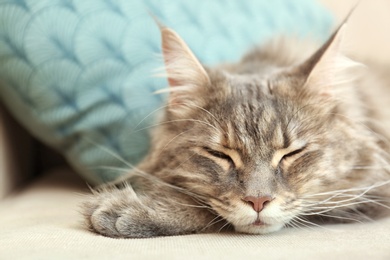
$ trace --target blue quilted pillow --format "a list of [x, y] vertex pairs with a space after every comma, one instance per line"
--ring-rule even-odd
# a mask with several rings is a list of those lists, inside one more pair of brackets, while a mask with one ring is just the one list
[[62, 152], [73, 166], [78, 171], [90, 182], [96, 184], [112, 180], [124, 173], [129, 168], [128, 164], [137, 164], [148, 151], [149, 131], [154, 123], [156, 110], [164, 105], [164, 96], [151, 94], [157, 90], [167, 86], [166, 79], [152, 77], [156, 69], [163, 67], [162, 61], [157, 57], [160, 52], [160, 33], [149, 13], [153, 14], [164, 24], [174, 29], [181, 35], [204, 64], [214, 64], [219, 62], [236, 60], [251, 46], [262, 42], [276, 34], [286, 33], [316, 36], [323, 39], [329, 33], [332, 22], [331, 15], [314, 0], [277, 0], [269, 1], [247, 0], [223, 0], [203, 1], [179, 0], [0, 0], [0, 91], [1, 99], [17, 119], [37, 138]]

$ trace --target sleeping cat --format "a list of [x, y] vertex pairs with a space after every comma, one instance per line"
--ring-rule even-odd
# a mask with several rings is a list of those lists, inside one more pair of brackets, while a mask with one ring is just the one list
[[368, 220], [389, 210], [390, 188], [389, 147], [388, 138], [377, 123], [390, 119], [390, 90], [372, 76], [360, 65], [340, 54], [341, 43], [346, 27], [344, 23], [318, 51], [309, 44], [283, 38], [253, 50], [235, 64], [226, 64], [213, 68], [207, 68], [200, 63], [183, 40], [172, 29], [161, 27], [163, 53], [169, 85], [169, 97], [163, 117], [153, 137], [151, 150], [147, 157], [122, 180], [95, 191], [83, 208], [88, 226], [93, 231], [109, 237], [151, 237], [206, 232], [217, 232], [230, 227], [238, 232], [260, 234], [276, 231], [285, 226], [310, 226], [328, 219], [342, 222]]

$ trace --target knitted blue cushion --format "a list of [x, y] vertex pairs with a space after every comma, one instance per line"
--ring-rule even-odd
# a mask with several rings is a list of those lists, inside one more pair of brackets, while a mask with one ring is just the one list
[[160, 33], [150, 14], [154, 15], [164, 24], [174, 29], [181, 35], [204, 64], [214, 64], [220, 62], [237, 60], [248, 48], [265, 40], [276, 34], [287, 33], [325, 38], [329, 33], [332, 23], [331, 15], [314, 0], [277, 0], [269, 1], [247, 0], [224, 0], [202, 1], [180, 0], [0, 0], [0, 98], [17, 119], [37, 138], [62, 152], [73, 166], [89, 181], [95, 184], [112, 180], [125, 173], [112, 168], [130, 168], [126, 163], [137, 164], [148, 151], [150, 125], [155, 124], [154, 111], [164, 105], [164, 96], [151, 94], [157, 90], [167, 86], [166, 79], [153, 77], [156, 69], [163, 67], [162, 60], [157, 57], [160, 52]]

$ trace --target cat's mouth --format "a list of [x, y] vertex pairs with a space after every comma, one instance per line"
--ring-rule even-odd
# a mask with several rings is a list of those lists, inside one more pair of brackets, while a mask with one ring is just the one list
[[263, 222], [259, 219], [258, 219], [251, 224], [251, 225], [256, 226], [263, 226], [267, 225], [267, 224]]
[[259, 215], [258, 215], [255, 221], [249, 225], [256, 226], [265, 226], [269, 224], [267, 224], [261, 220]]
[[234, 225], [236, 231], [238, 232], [256, 234], [264, 234], [272, 232], [274, 232], [281, 229], [284, 225], [283, 223], [274, 223], [272, 224], [264, 222], [258, 218], [256, 220], [251, 223], [246, 224], [242, 225]]

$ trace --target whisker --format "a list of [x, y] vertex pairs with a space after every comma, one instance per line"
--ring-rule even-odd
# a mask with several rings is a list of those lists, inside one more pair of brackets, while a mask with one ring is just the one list
[[210, 127], [214, 129], [215, 131], [219, 132], [219, 130], [214, 126], [209, 123], [206, 122], [201, 120], [193, 119], [174, 119], [176, 120], [164, 121], [157, 124], [152, 125], [142, 128], [136, 130], [131, 133], [136, 133], [136, 132], [145, 130], [151, 128], [166, 124], [178, 122], [183, 122], [187, 121], [200, 123]]
[[354, 208], [350, 209], [356, 214], [353, 215], [356, 215], [360, 217], [361, 219], [365, 219], [366, 221], [373, 222], [374, 220], [362, 212]]
[[111, 166], [95, 166], [93, 167], [89, 167], [89, 169], [102, 169], [111, 170], [123, 172], [127, 172], [131, 171], [127, 168], [123, 168]]
[[[362, 193], [354, 195], [342, 193], [337, 193], [330, 197], [324, 200], [312, 204], [311, 206], [321, 205], [334, 204], [338, 204], [347, 202], [355, 200], [364, 196], [370, 190], [364, 190]], [[335, 198], [339, 198], [340, 197], [348, 197], [348, 199], [332, 201], [331, 200]]]
[[337, 190], [325, 192], [313, 194], [310, 194], [303, 197], [304, 198], [319, 196], [322, 196], [337, 193], [335, 192], [342, 193], [344, 192], [359, 191], [368, 189], [369, 190], [380, 187], [385, 185], [390, 184], [390, 180], [382, 182], [379, 182], [367, 187], [353, 187], [355, 188]]
[[161, 150], [159, 154], [160, 156], [163, 152], [169, 145], [171, 143], [177, 138], [186, 133], [192, 130], [193, 129], [189, 129], [189, 130], [184, 131], [178, 134], [174, 137], [168, 142], [167, 142]]
[[196, 205], [183, 203], [176, 201], [173, 200], [171, 201], [178, 205], [187, 207], [196, 208], [205, 209], [214, 210], [211, 207], [206, 205], [202, 203], [200, 203], [197, 201], [195, 201], [199, 203], [200, 204]]
[[307, 104], [297, 109], [294, 114], [290, 117], [285, 128], [284, 132], [288, 134], [289, 134], [297, 127], [299, 126], [296, 126], [288, 131], [288, 128], [292, 120], [292, 119], [296, 118], [297, 114], [303, 109], [309, 106], [313, 106], [316, 104]]
[[[313, 227], [315, 227], [323, 229], [329, 231], [335, 231], [335, 230], [327, 228], [321, 225], [319, 225], [310, 221], [304, 219], [300, 217], [297, 216], [294, 218], [300, 221], [300, 224], [307, 226], [309, 228], [313, 229]], [[310, 226], [311, 225], [313, 226]]]
[[312, 223], [308, 221], [302, 221], [302, 219], [298, 217], [295, 217], [294, 222], [295, 220], [296, 225], [302, 229], [303, 227], [306, 228], [313, 230], [315, 230], [313, 226], [311, 226]]
[[139, 125], [140, 125], [149, 117], [155, 113], [159, 111], [168, 107], [168, 105], [163, 105], [165, 106], [162, 106], [154, 110], [148, 114], [133, 127], [132, 131], [136, 131]]
[[370, 202], [375, 199], [375, 201], [379, 202], [383, 202], [387, 201], [385, 197], [376, 196], [372, 196], [372, 198], [369, 194], [367, 197], [365, 193], [357, 194], [354, 195], [350, 194], [341, 194], [340, 198], [345, 197], [349, 198], [348, 199], [332, 201], [324, 200], [325, 201], [316, 202], [311, 204], [312, 206], [324, 204], [325, 205], [338, 204], [342, 203], [359, 199], [363, 199], [369, 202]]
[[390, 165], [386, 165], [381, 167], [379, 166], [356, 166], [350, 167], [350, 169], [359, 170], [377, 170], [390, 169]]
[[359, 220], [354, 218], [344, 217], [335, 215], [325, 214], [317, 213], [313, 212], [315, 213], [303, 213], [300, 215], [309, 216], [322, 216], [330, 218], [334, 218], [344, 220], [352, 221], [360, 223], [361, 223], [363, 222]]
[[330, 207], [323, 206], [311, 207], [311, 209], [319, 210], [319, 211], [315, 213], [320, 214], [325, 213], [335, 209], [351, 207], [352, 206], [364, 204], [369, 203], [373, 203], [379, 205], [388, 209], [390, 209], [390, 207], [381, 203], [373, 201], [357, 201], [359, 202], [355, 202], [339, 205], [338, 205]]
[[134, 166], [130, 163], [123, 159], [121, 156], [107, 148], [100, 144], [87, 137], [82, 137], [86, 140], [92, 144], [96, 146], [100, 149], [112, 156], [116, 159], [121, 162], [127, 166], [131, 168], [134, 168]]
[[225, 227], [229, 227], [233, 225], [229, 222], [226, 222], [218, 231], [219, 234]]
[[213, 219], [201, 230], [202, 232], [205, 231], [210, 228], [210, 227], [219, 223], [222, 221], [226, 220], [219, 215], [218, 215]]
[[[219, 119], [209, 111], [204, 108], [201, 107], [195, 104], [192, 104], [189, 106], [197, 108], [206, 113], [210, 115], [218, 124], [221, 129], [222, 132], [222, 125]], [[230, 139], [230, 134], [228, 132], [224, 131], [223, 133], [226, 134]]]
[[296, 224], [294, 219], [291, 219], [293, 220], [289, 220], [291, 221], [287, 223], [286, 222], [285, 227], [292, 227], [292, 228], [300, 230], [301, 228], [297, 223]]

